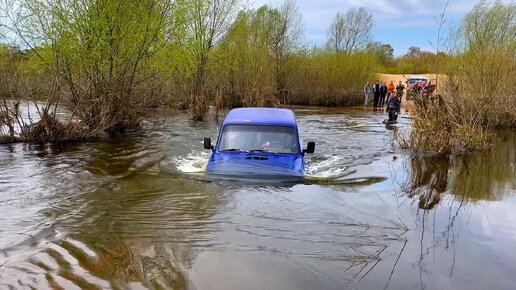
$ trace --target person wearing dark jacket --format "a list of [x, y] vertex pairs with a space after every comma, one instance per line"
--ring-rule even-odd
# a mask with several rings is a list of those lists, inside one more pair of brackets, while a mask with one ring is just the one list
[[380, 88], [380, 98], [379, 107], [383, 107], [387, 100], [384, 98], [386, 98], [387, 90], [387, 86], [385, 82], [383, 82]]
[[398, 98], [400, 106], [398, 109], [398, 113], [400, 111], [401, 107], [401, 105], [403, 94], [405, 87], [402, 83], [402, 81], [399, 81], [399, 83], [396, 87], [396, 97]]
[[377, 80], [374, 85], [373, 87], [374, 101], [374, 108], [377, 108], [379, 106], [380, 92], [380, 88], [381, 86], [378, 80]]
[[387, 107], [386, 111], [388, 112], [388, 116], [389, 116], [388, 122], [396, 122], [400, 105], [400, 101], [399, 100], [395, 95], [394, 93], [391, 93], [389, 97], [389, 99], [387, 103]]

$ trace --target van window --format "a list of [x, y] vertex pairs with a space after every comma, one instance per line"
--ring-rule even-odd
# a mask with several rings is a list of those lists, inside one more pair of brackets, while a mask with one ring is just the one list
[[240, 152], [266, 152], [286, 154], [298, 154], [299, 150], [297, 136], [295, 128], [283, 126], [271, 126], [249, 125], [225, 125], [220, 140], [218, 151], [223, 152], [235, 151]]

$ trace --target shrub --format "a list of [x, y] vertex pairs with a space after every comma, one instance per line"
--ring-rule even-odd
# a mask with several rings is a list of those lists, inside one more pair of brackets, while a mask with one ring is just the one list
[[413, 129], [410, 140], [411, 148], [416, 151], [431, 151], [441, 155], [457, 152], [466, 152], [486, 148], [490, 144], [493, 130], [497, 128], [516, 126], [516, 4], [507, 4], [497, 1], [490, 6], [484, 2], [477, 4], [465, 18], [463, 23], [455, 33], [453, 57], [449, 57], [439, 64], [446, 76], [441, 81], [439, 90], [441, 94], [428, 103], [416, 102]]
[[343, 53], [336, 53], [325, 50], [315, 49], [309, 53], [307, 52], [293, 56], [289, 62], [289, 72], [291, 72], [287, 83], [288, 99], [288, 104], [303, 105], [346, 106], [354, 106], [363, 103], [363, 87], [367, 80], [371, 81], [378, 77], [375, 72], [379, 66], [377, 58], [372, 54], [364, 52], [357, 52], [349, 54]]

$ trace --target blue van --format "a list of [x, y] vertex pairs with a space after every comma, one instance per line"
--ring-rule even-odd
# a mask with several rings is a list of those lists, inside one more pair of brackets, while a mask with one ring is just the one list
[[298, 131], [294, 113], [287, 109], [265, 108], [238, 108], [229, 112], [221, 126], [216, 145], [212, 146], [210, 138], [204, 138], [204, 148], [212, 150], [213, 154], [209, 160], [206, 170], [207, 174], [215, 174], [258, 177], [262, 176], [297, 177], [303, 177], [304, 173], [303, 157], [305, 153], [313, 153], [315, 148], [315, 142], [307, 142], [307, 149], [301, 149], [299, 141]]

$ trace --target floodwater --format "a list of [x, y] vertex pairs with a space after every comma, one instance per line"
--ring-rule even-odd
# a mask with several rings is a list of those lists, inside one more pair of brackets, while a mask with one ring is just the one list
[[[46, 288], [127, 289], [156, 288], [195, 289], [514, 289], [516, 282], [516, 133], [512, 131], [499, 132], [493, 150], [468, 156], [439, 159], [412, 156], [398, 149], [393, 141], [393, 128], [386, 128], [381, 122], [386, 115], [360, 109], [333, 109], [295, 108], [303, 146], [310, 140], [316, 141], [316, 153], [305, 158], [307, 177], [304, 182], [295, 183], [218, 180], [204, 176], [203, 170], [209, 155], [202, 147], [202, 137], [216, 138], [219, 124], [215, 121], [193, 122], [177, 112], [166, 118], [166, 126], [129, 133], [105, 141], [57, 146], [45, 144], [22, 144], [0, 145], [0, 289]], [[407, 128], [411, 122], [404, 113], [396, 128]]]

